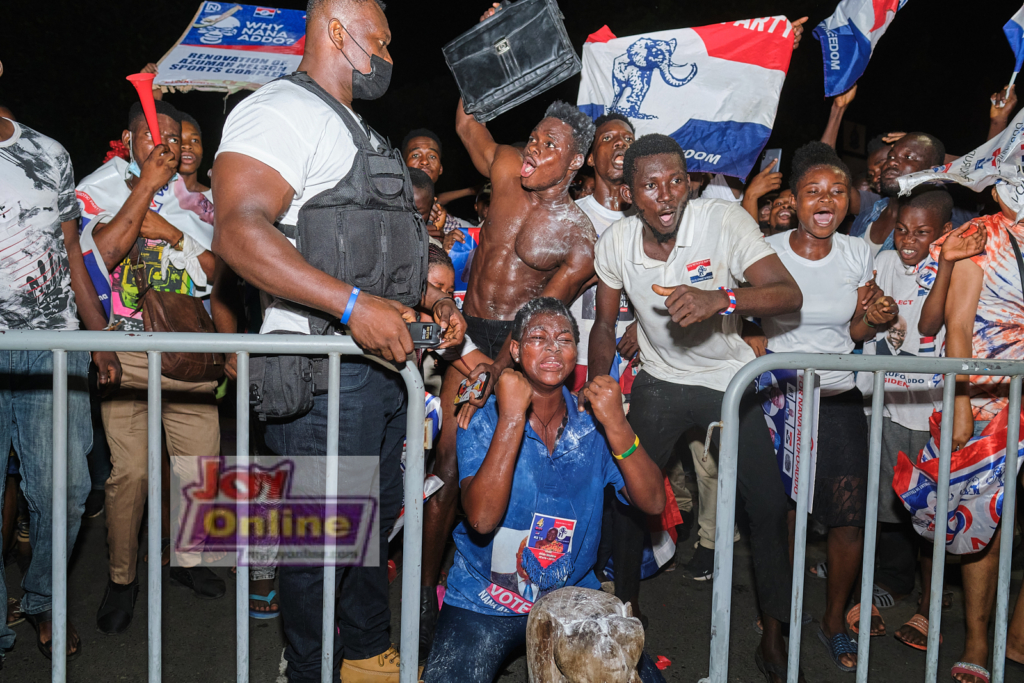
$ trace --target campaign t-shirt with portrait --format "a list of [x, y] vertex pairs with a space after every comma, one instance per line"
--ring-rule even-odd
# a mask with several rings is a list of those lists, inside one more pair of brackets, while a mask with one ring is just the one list
[[[455, 562], [449, 574], [445, 604], [483, 614], [509, 616], [528, 614], [534, 602], [548, 592], [569, 585], [601, 589], [593, 571], [600, 539], [605, 485], [611, 484], [623, 502], [624, 481], [605, 439], [597, 429], [589, 413], [579, 411], [575, 397], [564, 387], [562, 393], [567, 405], [567, 424], [552, 454], [527, 421], [516, 465], [507, 509], [496, 530], [487, 534], [476, 533], [464, 519], [453, 532], [456, 549]], [[496, 398], [491, 395], [484, 407], [474, 415], [467, 430], [458, 430], [457, 447], [460, 479], [476, 475], [485, 460], [498, 420]]]
[[[917, 329], [925, 301], [933, 285], [937, 271], [937, 263], [928, 256], [916, 266], [906, 267], [895, 251], [886, 251], [879, 254], [874, 266], [877, 272], [876, 283], [884, 293], [894, 299], [899, 309], [898, 318], [884, 331], [864, 343], [863, 351], [865, 355], [895, 355], [941, 357], [945, 338], [944, 328], [935, 336], [923, 337]], [[941, 410], [942, 392], [942, 374], [887, 372], [885, 376], [885, 393], [884, 414], [894, 422], [910, 430], [929, 431], [929, 417], [934, 410]], [[873, 372], [858, 373], [858, 385], [866, 395], [872, 383]]]
[[[596, 284], [583, 292], [570, 306], [570, 311], [576, 319], [579, 328], [580, 338], [578, 349], [577, 365], [588, 365], [588, 354], [589, 338], [596, 316], [596, 296], [597, 286]], [[576, 201], [577, 206], [587, 215], [599, 237], [613, 224], [624, 217], [624, 212], [607, 209], [591, 195]], [[624, 292], [620, 298], [619, 314], [616, 321], [616, 339], [621, 338], [630, 324], [634, 321], [634, 313]]]
[[[349, 172], [357, 151], [350, 131], [335, 111], [316, 95], [289, 81], [279, 80], [264, 85], [237, 105], [227, 117], [217, 155], [228, 152], [246, 155], [271, 167], [291, 186], [294, 196], [280, 223], [296, 226], [300, 208], [313, 197], [336, 186]], [[308, 318], [292, 302], [263, 294], [264, 320], [261, 333], [280, 331], [310, 334]], [[371, 134], [372, 143], [379, 149], [383, 147], [383, 141]], [[352, 116], [370, 134], [361, 118], [349, 109]]]
[[80, 217], [74, 194], [74, 177], [69, 155], [56, 141], [16, 122], [10, 121], [14, 128], [13, 136], [0, 143], [0, 329], [75, 330], [79, 328], [67, 254], [61, 223]]
[[607, 286], [624, 291], [629, 298], [638, 321], [639, 355], [642, 369], [657, 379], [679, 384], [703, 386], [723, 393], [737, 371], [755, 358], [753, 351], [740, 337], [741, 319], [739, 315], [713, 315], [708, 319], [684, 328], [673, 322], [667, 314], [666, 298], [652, 291], [652, 285], [671, 287], [683, 284], [704, 290], [715, 290], [720, 287], [735, 288], [745, 280], [745, 271], [755, 263], [773, 254], [754, 220], [738, 203], [702, 198], [690, 200], [683, 214], [673, 250], [666, 262], [647, 257], [643, 245], [643, 224], [638, 216], [625, 217], [613, 224], [599, 239], [595, 249], [595, 268], [599, 277]]
[[[768, 349], [774, 353], [791, 352], [845, 354], [854, 352], [855, 343], [850, 335], [850, 322], [858, 306], [858, 289], [872, 279], [872, 260], [869, 247], [863, 240], [836, 233], [832, 237], [832, 247], [828, 255], [819, 260], [809, 260], [793, 252], [790, 241], [796, 231], [789, 231], [768, 237], [766, 242], [774, 248], [803, 293], [803, 306], [798, 312], [762, 318], [762, 326], [768, 339]], [[821, 396], [837, 395], [856, 387], [852, 371], [819, 371]]]

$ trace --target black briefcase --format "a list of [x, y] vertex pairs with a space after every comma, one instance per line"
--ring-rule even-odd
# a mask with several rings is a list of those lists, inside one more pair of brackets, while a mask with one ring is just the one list
[[443, 49], [446, 60], [454, 75], [462, 96], [465, 110], [479, 121], [486, 122], [545, 91], [580, 72], [581, 62], [570, 42], [556, 0], [521, 0], [514, 3], [502, 1], [500, 11], [447, 44]]

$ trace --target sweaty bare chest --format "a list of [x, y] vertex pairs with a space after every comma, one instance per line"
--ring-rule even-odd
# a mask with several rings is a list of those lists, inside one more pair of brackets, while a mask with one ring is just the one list
[[520, 260], [529, 267], [539, 271], [548, 271], [558, 268], [573, 249], [573, 239], [579, 239], [571, 225], [545, 218], [525, 223], [517, 235], [515, 242], [515, 251]]

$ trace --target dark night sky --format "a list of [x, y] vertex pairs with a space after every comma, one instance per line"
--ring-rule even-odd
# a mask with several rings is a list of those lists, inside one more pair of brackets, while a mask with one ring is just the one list
[[[180, 35], [200, 4], [199, 0], [56, 2], [44, 3], [7, 0], [0, 25], [0, 57], [6, 70], [0, 80], [0, 103], [11, 107], [20, 121], [60, 141], [69, 150], [79, 179], [100, 164], [110, 140], [119, 136], [135, 93], [124, 77], [151, 61], [156, 62]], [[923, 130], [941, 137], [950, 152], [962, 154], [985, 140], [989, 96], [1008, 81], [1014, 59], [1000, 28], [1019, 7], [1019, 0], [911, 0], [898, 16], [875, 52], [846, 119], [866, 124], [869, 137], [886, 130]], [[424, 126], [434, 129], [445, 143], [445, 171], [438, 190], [454, 189], [480, 181], [454, 132], [453, 120], [458, 93], [440, 49], [444, 44], [473, 25], [488, 3], [482, 0], [390, 0], [387, 12], [393, 36], [394, 77], [388, 95], [376, 102], [356, 102], [356, 107], [374, 127], [397, 144], [410, 128]], [[704, 2], [655, 0], [559, 0], [572, 43], [579, 49], [588, 34], [606, 24], [619, 36], [776, 14], [810, 17], [803, 44], [795, 53], [783, 91], [770, 147], [784, 148], [784, 169], [795, 147], [822, 134], [830, 106], [823, 96], [822, 54], [809, 29], [833, 11], [837, 0], [712, 0]], [[490, 123], [498, 142], [522, 140], [554, 98], [575, 102], [580, 78], [576, 77]], [[225, 116], [223, 95], [215, 93], [171, 94], [167, 100], [195, 116], [204, 128], [209, 166]], [[278, 0], [267, 4], [302, 9], [304, 0]], [[245, 92], [227, 98], [228, 110], [245, 96]]]

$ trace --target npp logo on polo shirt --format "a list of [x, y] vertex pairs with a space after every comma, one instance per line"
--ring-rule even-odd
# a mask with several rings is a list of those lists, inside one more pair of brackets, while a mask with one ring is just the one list
[[706, 259], [686, 265], [686, 267], [690, 282], [690, 284], [694, 284], [713, 279], [713, 274], [710, 259]]

